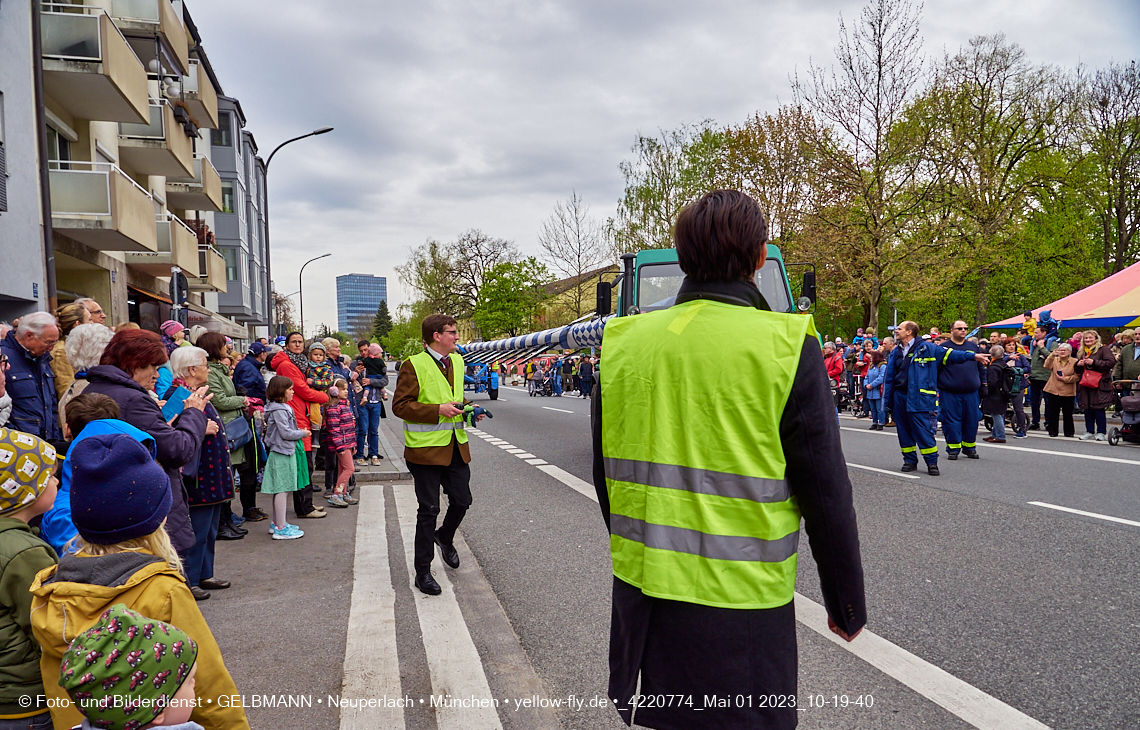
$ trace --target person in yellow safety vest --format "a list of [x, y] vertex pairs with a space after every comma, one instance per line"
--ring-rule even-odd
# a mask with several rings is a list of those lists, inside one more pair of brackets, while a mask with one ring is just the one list
[[532, 394], [535, 390], [535, 382], [533, 378], [537, 367], [536, 361], [532, 360], [526, 363], [524, 370], [525, 379], [527, 384], [528, 394]]
[[[431, 314], [423, 320], [421, 327], [425, 350], [407, 359], [400, 369], [392, 407], [393, 413], [404, 421], [405, 461], [413, 477], [418, 504], [414, 551], [415, 586], [426, 595], [440, 595], [441, 589], [430, 570], [437, 544], [444, 563], [453, 569], [459, 567], [459, 557], [453, 543], [455, 533], [472, 501], [470, 489], [470, 452], [464, 427], [463, 408], [468, 402], [463, 395], [464, 360], [456, 353], [458, 338], [456, 319], [442, 314]], [[442, 525], [436, 531], [441, 485], [449, 501]]]
[[[805, 522], [831, 631], [850, 642], [867, 622], [856, 515], [839, 432], [819, 342], [811, 316], [771, 312], [753, 278], [766, 258], [767, 224], [756, 202], [739, 191], [714, 191], [681, 211], [674, 232], [679, 264], [686, 275], [672, 308], [609, 320], [605, 333], [606, 367], [593, 397], [594, 482], [610, 538], [613, 573], [609, 695], [624, 722], [657, 729], [745, 728], [794, 728], [797, 723], [797, 655], [794, 595], [801, 515]], [[639, 704], [636, 698], [654, 695], [680, 696], [680, 702]], [[706, 697], [726, 698], [750, 697], [752, 701], [707, 704]]]

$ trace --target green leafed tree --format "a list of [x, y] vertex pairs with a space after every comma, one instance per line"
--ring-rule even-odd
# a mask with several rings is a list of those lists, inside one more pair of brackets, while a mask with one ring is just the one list
[[383, 340], [391, 330], [393, 326], [392, 319], [389, 312], [386, 300], [382, 300], [373, 318], [372, 327], [372, 335], [378, 342]]
[[543, 264], [532, 256], [518, 262], [506, 262], [498, 264], [487, 271], [479, 296], [473, 319], [485, 340], [506, 336], [515, 336], [529, 332], [535, 327], [545, 296], [542, 286], [552, 278]]

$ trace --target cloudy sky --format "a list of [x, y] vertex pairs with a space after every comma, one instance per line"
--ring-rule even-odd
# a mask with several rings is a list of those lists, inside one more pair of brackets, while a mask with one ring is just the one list
[[[276, 157], [269, 177], [274, 277], [279, 292], [295, 292], [298, 268], [306, 259], [330, 251], [334, 256], [310, 265], [305, 273], [306, 322], [336, 324], [335, 276], [355, 272], [387, 276], [390, 306], [407, 300], [394, 269], [426, 238], [450, 240], [469, 227], [515, 241], [523, 252], [537, 254], [536, 232], [557, 201], [577, 190], [600, 219], [612, 215], [624, 185], [618, 169], [636, 136], [706, 119], [737, 124], [755, 111], [768, 112], [791, 99], [789, 76], [810, 64], [831, 65], [840, 17], [856, 20], [863, 3], [858, 0], [786, 0], [782, 2], [643, 0], [482, 0], [475, 2], [344, 0], [186, 0], [226, 95], [239, 98], [264, 157], [282, 140], [328, 124], [336, 131], [289, 146]], [[1066, 67], [1140, 59], [1140, 4], [1132, 0], [927, 0], [921, 31], [928, 57], [954, 51], [974, 35], [1001, 32], [1025, 48], [1032, 61]]]

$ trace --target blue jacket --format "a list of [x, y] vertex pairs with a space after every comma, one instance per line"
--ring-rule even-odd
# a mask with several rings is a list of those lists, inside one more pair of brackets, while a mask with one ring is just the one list
[[868, 369], [864, 385], [867, 399], [876, 400], [882, 398], [882, 391], [881, 387], [884, 383], [886, 368], [885, 363], [877, 366], [872, 366]]
[[266, 399], [266, 383], [262, 371], [262, 365], [250, 355], [240, 360], [234, 371], [233, 380], [235, 386], [243, 388], [247, 397], [260, 399], [264, 403]]
[[54, 383], [55, 377], [50, 366], [52, 358], [49, 352], [33, 359], [16, 338], [16, 329], [12, 328], [0, 344], [0, 350], [8, 357], [10, 368], [6, 375], [6, 389], [12, 400], [12, 410], [7, 427], [28, 433], [50, 441], [62, 441], [62, 434], [58, 414], [58, 401]]
[[82, 440], [94, 435], [125, 434], [134, 438], [147, 447], [153, 459], [157, 452], [155, 441], [149, 434], [123, 421], [115, 419], [102, 419], [89, 422], [79, 434], [73, 438], [63, 463], [61, 478], [59, 482], [57, 495], [52, 508], [43, 516], [41, 526], [41, 537], [53, 547], [59, 555], [65, 554], [64, 545], [78, 533], [71, 519], [70, 484], [72, 473], [72, 463], [71, 458], [75, 445]]
[[160, 395], [167, 393], [172, 385], [173, 380], [173, 376], [168, 363], [165, 363], [158, 368], [158, 376], [155, 387], [154, 392]]
[[336, 378], [343, 378], [348, 384], [348, 397], [350, 409], [355, 417], [358, 417], [358, 405], [359, 395], [353, 387], [353, 382], [350, 369], [341, 362], [329, 359], [329, 363], [332, 371]]
[[[906, 410], [910, 412], [936, 412], [938, 408], [938, 373], [941, 367], [949, 363], [965, 362], [973, 359], [976, 353], [945, 348], [923, 340], [917, 340], [913, 345], [906, 366], [909, 367], [906, 400]], [[884, 397], [889, 405], [892, 401], [893, 393], [894, 373], [901, 364], [903, 346], [899, 343], [891, 352], [884, 376]]]

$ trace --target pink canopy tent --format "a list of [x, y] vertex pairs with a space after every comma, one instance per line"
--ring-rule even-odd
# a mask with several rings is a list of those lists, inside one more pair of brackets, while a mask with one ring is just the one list
[[[1041, 311], [1048, 311], [1053, 319], [1058, 320], [1063, 328], [1120, 328], [1140, 325], [1140, 262], [1081, 290], [1033, 310], [1034, 317], [1039, 317]], [[1019, 315], [1000, 321], [985, 325], [985, 329], [1019, 329], [1025, 319]]]

